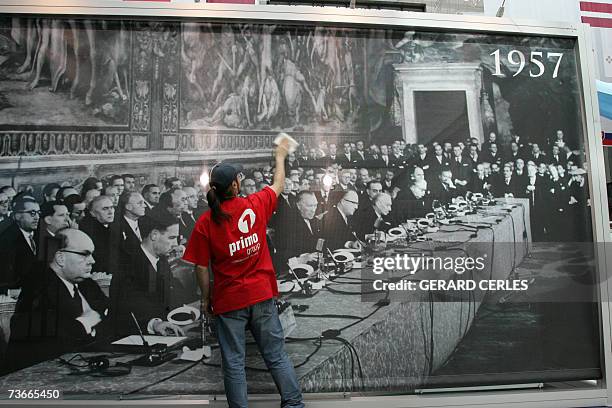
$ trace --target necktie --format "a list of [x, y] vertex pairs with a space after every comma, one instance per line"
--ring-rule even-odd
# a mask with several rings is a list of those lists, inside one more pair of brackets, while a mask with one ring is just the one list
[[304, 219], [305, 222], [312, 236], [313, 233], [311, 225], [309, 220], [308, 219]]
[[74, 288], [74, 292], [72, 300], [73, 300], [73, 304], [74, 308], [78, 315], [78, 316], [82, 315], [83, 311], [82, 300], [78, 287], [75, 283]]
[[136, 231], [134, 231], [138, 239], [138, 240], [142, 242], [142, 240], [138, 225], [136, 225], [135, 230]]
[[37, 253], [37, 247], [32, 234], [30, 234], [28, 240], [29, 238], [29, 243], [33, 252], [34, 255], [38, 254]]

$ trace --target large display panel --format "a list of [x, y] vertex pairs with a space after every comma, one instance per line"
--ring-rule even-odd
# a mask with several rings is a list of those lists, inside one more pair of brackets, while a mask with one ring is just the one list
[[[574, 38], [443, 31], [432, 29], [370, 29], [310, 24], [184, 22], [4, 17], [1, 21], [0, 96], [0, 186], [1, 217], [0, 237], [2, 308], [0, 313], [2, 390], [47, 389], [69, 396], [220, 394], [223, 390], [219, 353], [209, 326], [180, 306], [200, 307], [192, 267], [179, 259], [197, 216], [206, 209], [202, 174], [221, 158], [244, 163], [247, 168], [243, 194], [249, 195], [271, 182], [271, 142], [279, 131], [286, 131], [302, 143], [286, 164], [287, 180], [267, 237], [277, 271], [284, 317], [293, 313], [295, 325], [287, 325], [287, 348], [305, 392], [406, 393], [425, 388], [602, 378], [595, 247], [593, 239], [577, 46]], [[212, 357], [190, 362], [176, 358], [151, 368], [128, 363], [147, 351], [109, 343], [150, 328], [151, 319], [158, 317], [181, 326], [187, 339], [165, 355], [206, 344], [212, 346]], [[81, 270], [80, 292], [91, 310], [74, 307], [74, 290], [56, 277], [59, 258], [88, 256], [87, 251], [54, 239], [55, 232], [66, 226], [86, 232], [95, 246], [91, 276]], [[254, 346], [246, 353], [250, 393], [272, 393], [275, 386]], [[159, 228], [147, 222], [149, 210], [174, 214], [179, 230]], [[20, 192], [40, 203], [11, 209], [9, 202]], [[95, 368], [100, 355], [105, 355], [113, 369]], [[95, 313], [94, 326], [82, 322], [84, 314]], [[162, 260], [154, 264], [147, 251]]]

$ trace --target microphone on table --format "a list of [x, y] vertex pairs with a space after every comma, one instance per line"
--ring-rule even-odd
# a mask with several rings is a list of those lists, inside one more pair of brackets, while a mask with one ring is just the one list
[[130, 312], [132, 318], [138, 330], [140, 336], [142, 340], [144, 348], [145, 347], [149, 347], [149, 345], [146, 340], [144, 336], [140, 326], [133, 312]]
[[321, 272], [323, 265], [323, 253], [325, 241], [326, 240], [322, 238], [318, 238], [315, 248], [318, 256], [317, 264], [318, 262], [318, 270], [317, 277], [320, 281], [321, 277]]

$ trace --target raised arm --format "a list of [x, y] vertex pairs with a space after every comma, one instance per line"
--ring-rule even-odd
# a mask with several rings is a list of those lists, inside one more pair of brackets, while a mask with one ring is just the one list
[[275, 150], [275, 170], [273, 178], [273, 183], [271, 187], [275, 192], [277, 197], [279, 196], [284, 189], [285, 175], [285, 160], [288, 154], [289, 146], [290, 143], [288, 138], [283, 138], [279, 143]]

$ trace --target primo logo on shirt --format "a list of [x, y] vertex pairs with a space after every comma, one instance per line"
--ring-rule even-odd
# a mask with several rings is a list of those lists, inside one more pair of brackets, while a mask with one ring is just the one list
[[[242, 237], [238, 240], [229, 244], [230, 257], [234, 255], [234, 253], [242, 249], [247, 249], [247, 255], [250, 255], [258, 251], [260, 247], [259, 241], [257, 233], [253, 233], [252, 235], [246, 237]], [[247, 208], [240, 217], [238, 221], [238, 229], [245, 234], [249, 233], [255, 222], [256, 216], [253, 210], [249, 208]]]

